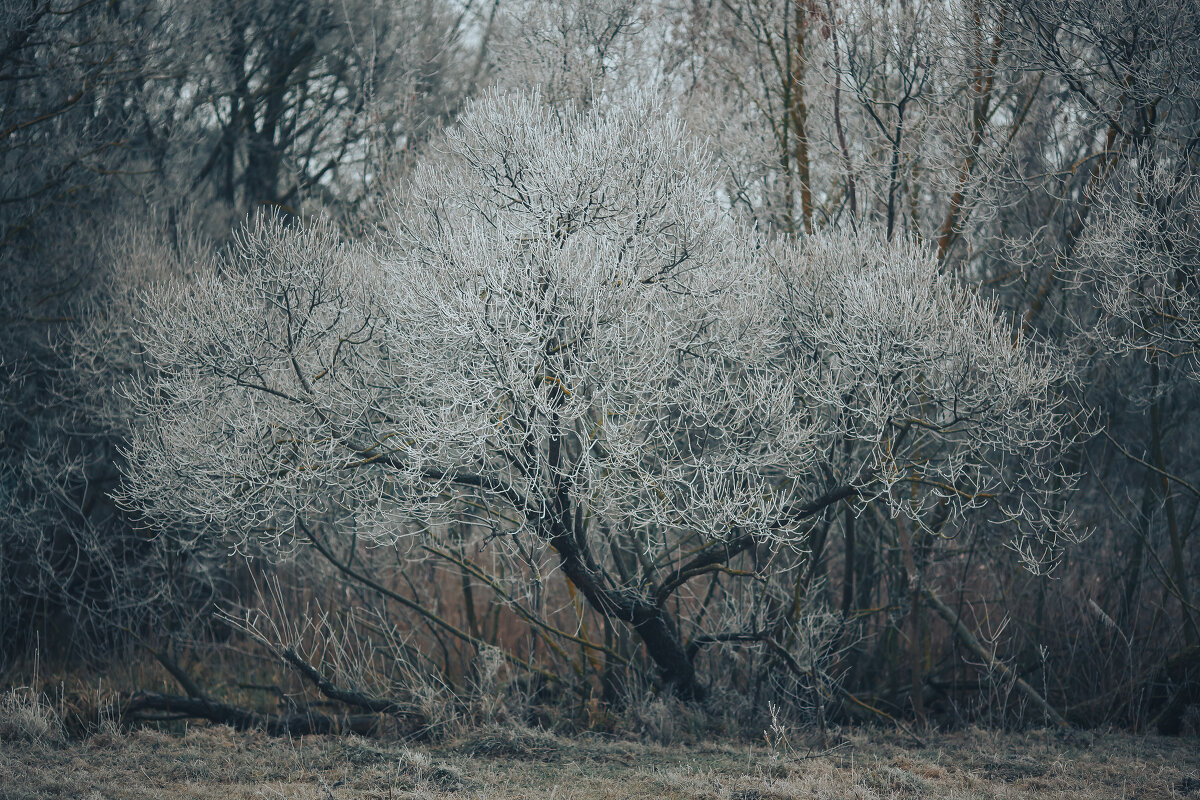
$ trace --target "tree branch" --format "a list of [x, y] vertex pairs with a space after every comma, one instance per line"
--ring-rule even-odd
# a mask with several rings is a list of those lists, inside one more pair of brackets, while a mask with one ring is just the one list
[[425, 722], [425, 715], [409, 705], [382, 698], [372, 697], [356, 691], [339, 689], [321, 674], [316, 668], [300, 657], [294, 649], [289, 647], [284, 649], [280, 654], [283, 659], [292, 666], [304, 677], [313, 683], [325, 697], [350, 705], [365, 709], [371, 712], [413, 717]]
[[[744, 534], [722, 546], [717, 546], [707, 550], [673, 572], [664, 579], [654, 594], [656, 604], [661, 607], [678, 588], [692, 578], [705, 573], [712, 566], [725, 563], [754, 545], [756, 539], [750, 534]], [[783, 519], [789, 522], [795, 522], [814, 515], [837, 502], [855, 496], [859, 493], [859, 488], [851, 485], [844, 485], [834, 489], [807, 503], [794, 505], [785, 510]]]
[[1017, 688], [1045, 713], [1047, 717], [1059, 727], [1070, 728], [1070, 724], [1048, 703], [1044, 697], [1005, 664], [988, 652], [956, 613], [928, 588], [924, 587], [922, 592], [932, 608], [948, 623], [955, 634], [967, 647], [987, 664], [989, 668], [994, 669], [1002, 675], [1013, 680]]

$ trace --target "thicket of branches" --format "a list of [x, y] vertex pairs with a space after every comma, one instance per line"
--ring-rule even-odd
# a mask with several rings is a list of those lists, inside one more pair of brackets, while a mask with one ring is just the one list
[[[99, 663], [133, 646], [159, 659], [184, 693], [128, 698], [128, 716], [176, 714], [286, 731], [364, 729], [386, 718], [427, 731], [458, 715], [609, 725], [621, 714], [663, 729], [672, 703], [752, 729], [781, 708], [798, 720], [1017, 721], [1185, 729], [1200, 699], [1200, 645], [1195, 597], [1200, 377], [1200, 9], [1185, 0], [1002, 0], [992, 3], [714, 0], [681, 7], [653, 2], [155, 2], [58, 4], [12, 1], [0, 9], [0, 655], [16, 675], [29, 655]], [[353, 714], [340, 716], [294, 696], [274, 715], [194, 679], [250, 685], [219, 651], [248, 639], [292, 680]]]

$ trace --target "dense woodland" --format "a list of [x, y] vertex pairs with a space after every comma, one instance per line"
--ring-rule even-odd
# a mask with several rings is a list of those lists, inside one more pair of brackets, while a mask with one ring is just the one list
[[883, 722], [918, 736], [927, 724], [1106, 726], [1176, 733], [1200, 729], [1200, 542], [1200, 6], [1193, 0], [290, 0], [0, 0], [0, 673], [6, 686], [141, 658], [173, 683], [124, 687], [116, 700], [125, 719], [199, 717], [278, 732], [394, 728], [432, 735], [458, 721], [510, 719], [562, 729], [637, 730], [683, 722], [709, 732], [761, 734], [766, 725]]

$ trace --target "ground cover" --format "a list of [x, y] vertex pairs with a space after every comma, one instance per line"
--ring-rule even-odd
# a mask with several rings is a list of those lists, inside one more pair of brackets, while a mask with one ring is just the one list
[[443, 744], [407, 743], [350, 736], [289, 739], [195, 724], [182, 733], [151, 730], [101, 732], [81, 741], [20, 739], [0, 741], [0, 800], [49, 800], [54, 797], [93, 800], [292, 798], [318, 800], [368, 800], [463, 797], [495, 800], [522, 798], [597, 800], [604, 798], [709, 798], [727, 800], [922, 798], [1200, 798], [1200, 750], [1195, 739], [1100, 733], [1063, 734], [1049, 731], [1006, 733], [976, 729], [927, 736], [923, 746], [890, 732], [863, 729], [833, 735], [825, 748], [799, 737], [774, 747], [714, 743], [665, 746], [591, 737], [570, 739], [524, 728], [486, 727]]

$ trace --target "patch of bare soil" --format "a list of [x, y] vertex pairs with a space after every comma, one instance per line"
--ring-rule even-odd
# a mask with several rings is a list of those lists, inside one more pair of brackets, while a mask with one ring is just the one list
[[728, 800], [923, 798], [1089, 798], [1200, 798], [1200, 743], [1194, 740], [1108, 734], [1002, 733], [974, 730], [932, 737], [924, 747], [913, 747], [889, 732], [857, 731], [842, 737], [832, 749], [777, 751], [738, 745], [662, 746], [561, 737], [530, 729], [485, 729], [443, 746], [420, 746], [354, 737], [310, 737], [292, 740], [199, 725], [180, 735], [150, 730], [100, 734], [79, 743], [25, 739], [0, 741], [0, 800], [48, 800], [53, 797], [92, 800], [291, 798], [342, 800], [467, 797], [488, 800], [519, 798], [598, 800], [602, 798], [708, 798]]

